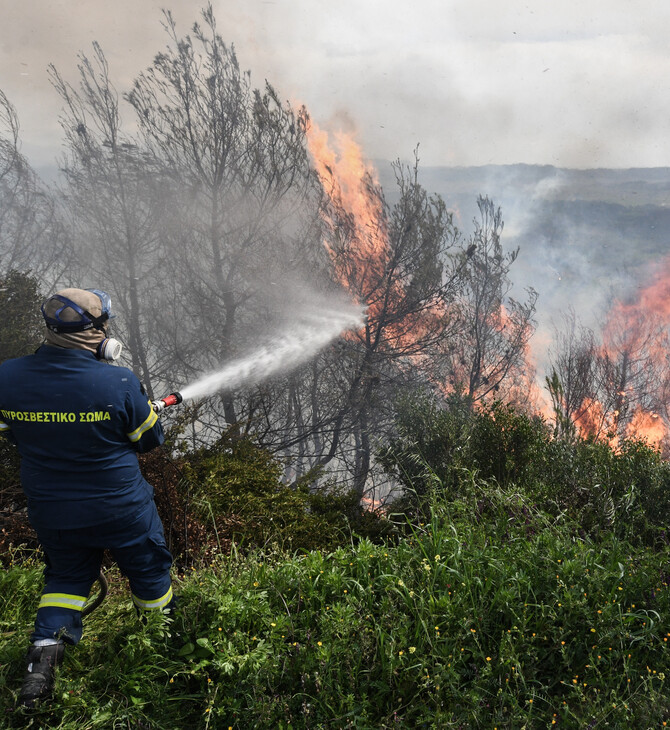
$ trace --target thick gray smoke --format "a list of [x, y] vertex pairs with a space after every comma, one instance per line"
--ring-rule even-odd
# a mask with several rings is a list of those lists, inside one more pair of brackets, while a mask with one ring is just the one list
[[[509, 0], [504, 4], [490, 0], [419, 0], [410, 7], [405, 3], [345, 0], [339, 3], [315, 3], [309, 1], [242, 3], [231, 0], [217, 0], [213, 4], [225, 41], [235, 44], [242, 68], [252, 70], [256, 84], [264, 78], [306, 104], [314, 117], [322, 122], [346, 109], [361, 129], [363, 148], [373, 158], [392, 159], [420, 141], [425, 164], [544, 163], [580, 167], [670, 164], [667, 134], [669, 56], [666, 49], [670, 17], [659, 0], [565, 0], [559, 3], [530, 3], [525, 0]], [[107, 50], [116, 78], [131, 79], [162, 47], [161, 8], [170, 7], [182, 29], [188, 29], [206, 3], [192, 0], [177, 3], [89, 0], [76, 6], [66, 0], [6, 2], [2, 6], [3, 36], [0, 53], [4, 90], [20, 111], [26, 153], [34, 165], [50, 164], [59, 145], [58, 102], [43, 71], [50, 62], [64, 69], [96, 39]]]

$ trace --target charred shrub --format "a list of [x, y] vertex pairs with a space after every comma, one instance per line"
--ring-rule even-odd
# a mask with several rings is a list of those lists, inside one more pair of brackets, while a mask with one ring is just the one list
[[[184, 456], [175, 456], [170, 448], [170, 440], [165, 447], [155, 449], [139, 457], [142, 473], [154, 488], [154, 499], [163, 524], [166, 541], [179, 568], [190, 565], [215, 547], [219, 547], [216, 537], [193, 507], [193, 498], [185, 478], [186, 460]], [[230, 544], [224, 544], [221, 548], [228, 548]]]
[[27, 511], [27, 502], [21, 486], [19, 473], [20, 461], [16, 447], [4, 437], [0, 437], [0, 561], [9, 556], [11, 547], [23, 546], [29, 551], [37, 547], [37, 540], [33, 529], [28, 522]]
[[[3, 315], [0, 319], [0, 362], [32, 353], [42, 343], [44, 326], [40, 311], [42, 297], [37, 279], [28, 273], [10, 271], [4, 277], [0, 277], [0, 310]], [[7, 555], [8, 546], [25, 545], [28, 549], [37, 546], [36, 537], [28, 522], [26, 508], [26, 501], [20, 482], [20, 459], [16, 447], [5, 437], [0, 437], [0, 555]]]

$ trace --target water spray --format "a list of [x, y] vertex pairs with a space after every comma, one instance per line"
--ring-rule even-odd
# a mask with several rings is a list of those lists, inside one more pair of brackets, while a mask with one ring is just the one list
[[[152, 401], [151, 405], [155, 413], [160, 414], [166, 409], [178, 405], [186, 399], [198, 398], [224, 389], [231, 389], [260, 382], [278, 372], [293, 368], [313, 356], [346, 330], [359, 328], [364, 322], [364, 309], [349, 306], [333, 308], [316, 306], [301, 312], [291, 326], [278, 332], [263, 346], [243, 357], [229, 363], [220, 370], [209, 374], [186, 386], [181, 393], [177, 391]], [[96, 596], [87, 602], [82, 612], [82, 616], [88, 615], [100, 605], [107, 594], [108, 583], [101, 570], [98, 578], [99, 590]]]
[[364, 309], [351, 305], [338, 307], [318, 305], [307, 308], [294, 317], [291, 323], [276, 333], [262, 346], [242, 357], [230, 362], [221, 369], [205, 375], [198, 380], [185, 386], [180, 392], [174, 392], [152, 402], [153, 411], [159, 413], [186, 400], [192, 400], [224, 390], [230, 391], [242, 386], [254, 385], [278, 373], [292, 369], [315, 355], [344, 331], [361, 327], [364, 321]]
[[[166, 409], [180, 404], [186, 399], [198, 398], [225, 389], [231, 389], [260, 382], [276, 373], [296, 366], [313, 356], [346, 330], [360, 328], [365, 318], [364, 309], [351, 306], [341, 307], [312, 307], [300, 313], [291, 326], [275, 335], [263, 346], [246, 356], [229, 363], [220, 370], [206, 375], [183, 388], [183, 393], [176, 391], [151, 402], [154, 413], [160, 414]], [[98, 579], [100, 591], [84, 608], [81, 615], [88, 615], [101, 604], [107, 594], [108, 584], [101, 570]]]
[[301, 313], [299, 321], [293, 322], [291, 327], [279, 332], [265, 344], [246, 356], [230, 362], [220, 370], [206, 375], [185, 387], [182, 392], [176, 391], [151, 403], [155, 413], [162, 413], [166, 408], [181, 404], [183, 400], [198, 398], [224, 389], [231, 390], [244, 385], [256, 384], [278, 372], [293, 368], [316, 354], [345, 330], [361, 327], [364, 320], [364, 313], [360, 308], [340, 310], [323, 309]]

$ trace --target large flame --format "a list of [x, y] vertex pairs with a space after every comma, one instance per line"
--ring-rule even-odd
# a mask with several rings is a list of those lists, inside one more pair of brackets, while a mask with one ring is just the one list
[[334, 147], [330, 146], [328, 133], [322, 130], [311, 121], [307, 137], [310, 154], [323, 186], [339, 215], [329, 221], [332, 228], [347, 227], [347, 233], [356, 246], [355, 259], [364, 265], [359, 276], [347, 269], [347, 257], [338, 257], [334, 245], [339, 237], [336, 230], [334, 240], [325, 242], [335, 265], [337, 276], [344, 285], [351, 288], [354, 278], [360, 291], [350, 292], [355, 296], [362, 299], [359, 304], [375, 305], [369, 299], [371, 294], [370, 289], [383, 274], [389, 256], [388, 235], [380, 198], [370, 194], [371, 187], [378, 185], [377, 174], [373, 167], [365, 163], [360, 148], [349, 135], [341, 132], [334, 133]]
[[627, 302], [616, 301], [607, 316], [602, 333], [602, 344], [598, 353], [599, 361], [604, 364], [610, 392], [607, 402], [585, 400], [574, 422], [583, 434], [606, 439], [616, 448], [621, 437], [645, 439], [651, 445], [668, 452], [670, 432], [666, 402], [669, 382], [667, 371], [670, 342], [668, 334], [670, 326], [670, 256], [659, 266], [648, 285], [640, 289], [636, 297]]
[[639, 437], [643, 438], [656, 446], [661, 446], [665, 441], [668, 434], [667, 427], [665, 423], [658, 413], [650, 413], [637, 409], [627, 427], [627, 435]]
[[[616, 302], [609, 313], [605, 326], [599, 356], [617, 374], [612, 383], [614, 390], [608, 402], [586, 398], [572, 418], [581, 434], [606, 439], [616, 448], [622, 437], [646, 438], [653, 446], [667, 446], [670, 434], [665, 395], [670, 394], [670, 378], [664, 375], [669, 347], [668, 330], [670, 323], [670, 256], [649, 284], [630, 303]], [[311, 121], [307, 136], [310, 154], [330, 204], [330, 235], [325, 244], [333, 262], [335, 274], [359, 304], [368, 306], [368, 336], [380, 321], [390, 301], [402, 301], [403, 284], [387, 275], [392, 256], [388, 227], [376, 169], [365, 160], [360, 147], [349, 134], [338, 132], [330, 135]], [[418, 347], [413, 353], [412, 346], [446, 312], [442, 304], [435, 304], [383, 326], [383, 339], [391, 346], [404, 348], [409, 358], [421, 358]], [[550, 410], [547, 400], [534, 379], [535, 370], [529, 348], [525, 342], [520, 363], [508, 380], [505, 395], [508, 400], [547, 416]], [[508, 315], [502, 306], [494, 324], [502, 330], [506, 327]], [[615, 378], [622, 380], [619, 389]]]
[[400, 348], [408, 358], [414, 355], [421, 349], [415, 346], [432, 323], [432, 319], [443, 314], [438, 307], [424, 307], [421, 312], [400, 317], [393, 316], [394, 308], [401, 306], [405, 293], [401, 281], [392, 275], [391, 252], [387, 219], [377, 173], [374, 167], [365, 161], [360, 147], [349, 134], [338, 132], [332, 135], [332, 145], [329, 134], [311, 122], [307, 137], [310, 154], [329, 202], [327, 221], [330, 228], [330, 238], [324, 243], [331, 256], [337, 278], [349, 291], [358, 303], [367, 307], [367, 336], [395, 348]]
[[[324, 242], [333, 262], [337, 278], [359, 303], [367, 306], [368, 320], [368, 339], [372, 331], [381, 332], [385, 342], [400, 351], [416, 366], [426, 357], [419, 343], [436, 328], [436, 323], [449, 315], [443, 301], [427, 302], [416, 312], [408, 311], [400, 317], [388, 316], [388, 311], [403, 300], [404, 292], [402, 282], [390, 274], [393, 253], [389, 241], [389, 232], [377, 172], [373, 166], [365, 161], [360, 147], [349, 134], [340, 131], [330, 135], [311, 121], [307, 134], [308, 146], [314, 165], [330, 204], [330, 211], [327, 222], [330, 228], [330, 240]], [[510, 374], [505, 396], [526, 408], [533, 402], [545, 413], [549, 406], [535, 380], [535, 370], [527, 342], [522, 344], [520, 361]], [[502, 332], [511, 323], [505, 307], [501, 304], [500, 311], [492, 313], [492, 326]], [[445, 391], [453, 390], [454, 385], [440, 384]], [[502, 393], [495, 392], [495, 397], [501, 397]]]

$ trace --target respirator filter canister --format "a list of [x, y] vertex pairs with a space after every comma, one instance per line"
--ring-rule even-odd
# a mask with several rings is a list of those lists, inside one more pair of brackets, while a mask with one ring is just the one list
[[123, 347], [121, 342], [114, 338], [105, 338], [99, 345], [97, 350], [98, 358], [101, 360], [110, 361], [114, 361], [120, 358]]

